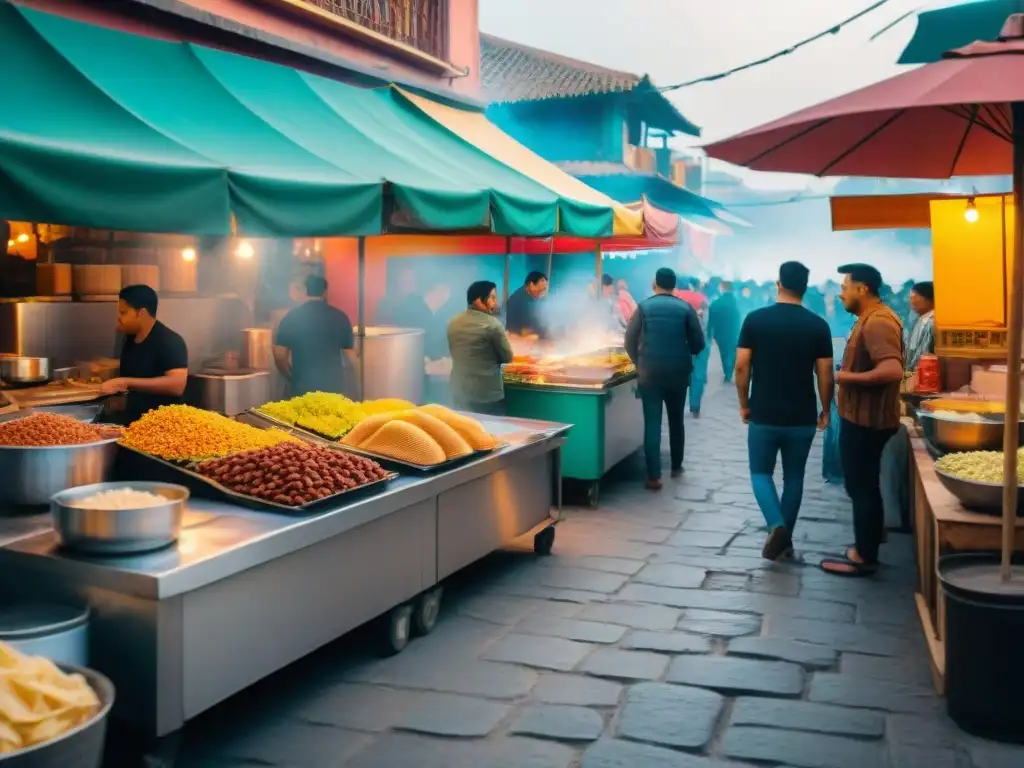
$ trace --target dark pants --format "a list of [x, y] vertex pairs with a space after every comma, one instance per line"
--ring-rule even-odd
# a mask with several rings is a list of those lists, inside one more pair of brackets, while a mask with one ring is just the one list
[[644, 421], [644, 447], [648, 479], [661, 479], [661, 461], [662, 409], [663, 403], [668, 416], [671, 463], [672, 471], [680, 469], [683, 463], [685, 439], [683, 416], [687, 393], [687, 385], [669, 387], [653, 385], [644, 385], [640, 387]]
[[[748, 430], [748, 454], [752, 488], [769, 530], [784, 526], [792, 533], [795, 527], [802, 499], [806, 464], [816, 431], [815, 425], [784, 427], [750, 423]], [[781, 453], [783, 473], [783, 487], [781, 500], [775, 485], [774, 474], [777, 458]]]
[[738, 339], [734, 337], [729, 337], [725, 339], [714, 339], [719, 351], [725, 382], [731, 381], [733, 376], [737, 350]]
[[877, 564], [879, 548], [882, 542], [885, 523], [884, 506], [880, 488], [880, 478], [882, 454], [886, 444], [896, 434], [896, 429], [870, 429], [843, 419], [841, 424], [839, 438], [845, 488], [852, 502], [856, 551], [867, 564]]
[[507, 415], [507, 404], [505, 399], [486, 403], [474, 402], [455, 402], [456, 409], [469, 412], [500, 417]]

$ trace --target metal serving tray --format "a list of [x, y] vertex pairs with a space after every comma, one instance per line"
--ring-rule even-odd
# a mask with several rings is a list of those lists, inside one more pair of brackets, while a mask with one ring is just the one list
[[117, 462], [118, 474], [134, 474], [133, 469], [139, 467], [148, 474], [158, 473], [161, 481], [182, 483], [194, 493], [219, 500], [225, 500], [258, 511], [271, 511], [295, 514], [313, 512], [320, 506], [356, 495], [364, 495], [370, 491], [378, 491], [399, 475], [393, 471], [385, 478], [297, 506], [280, 504], [239, 493], [196, 471], [197, 462], [187, 464], [168, 461], [119, 443], [123, 456], [132, 457], [126, 462]]

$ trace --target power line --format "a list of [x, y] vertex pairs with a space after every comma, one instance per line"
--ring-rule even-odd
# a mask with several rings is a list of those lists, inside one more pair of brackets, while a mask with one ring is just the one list
[[696, 85], [720, 80], [733, 75], [771, 62], [796, 51], [827, 36], [836, 34], [844, 27], [875, 11], [888, 4], [891, 0], [877, 0], [873, 4], [825, 30], [765, 57], [715, 74], [684, 82], [659, 88], [660, 92], [666, 92], [678, 90]]

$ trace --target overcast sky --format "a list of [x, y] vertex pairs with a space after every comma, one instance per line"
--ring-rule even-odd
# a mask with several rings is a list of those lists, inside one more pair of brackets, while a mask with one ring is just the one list
[[[599, 0], [480, 0], [480, 23], [482, 31], [547, 50], [639, 74], [649, 74], [657, 85], [668, 85], [719, 72], [772, 53], [823, 30], [871, 5], [874, 0]], [[670, 96], [684, 114], [703, 129], [702, 141], [724, 137], [905, 70], [894, 63], [914, 31], [915, 21], [908, 17], [872, 42], [872, 35], [919, 6], [949, 4], [948, 0], [889, 0], [888, 4], [835, 34], [778, 60], [720, 81], [675, 91]]]

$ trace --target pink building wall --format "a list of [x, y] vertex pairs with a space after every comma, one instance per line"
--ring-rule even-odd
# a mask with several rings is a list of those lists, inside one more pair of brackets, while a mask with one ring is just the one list
[[[426, 81], [436, 87], [447, 87], [465, 96], [476, 97], [479, 93], [480, 54], [478, 20], [478, 0], [449, 0], [449, 53], [447, 60], [456, 70], [469, 70], [465, 76], [457, 77], [439, 73], [394, 53], [386, 44], [376, 45], [345, 34], [343, 30], [333, 28], [330, 23], [279, 10], [269, 3], [262, 4], [253, 0], [181, 0], [192, 7], [300, 44], [320, 50], [327, 54], [347, 60], [379, 73], [381, 79], [409, 79]], [[166, 39], [188, 39], [186, 35], [131, 18], [117, 11], [118, 4], [97, 0], [14, 0], [20, 4], [40, 10], [139, 34]]]

